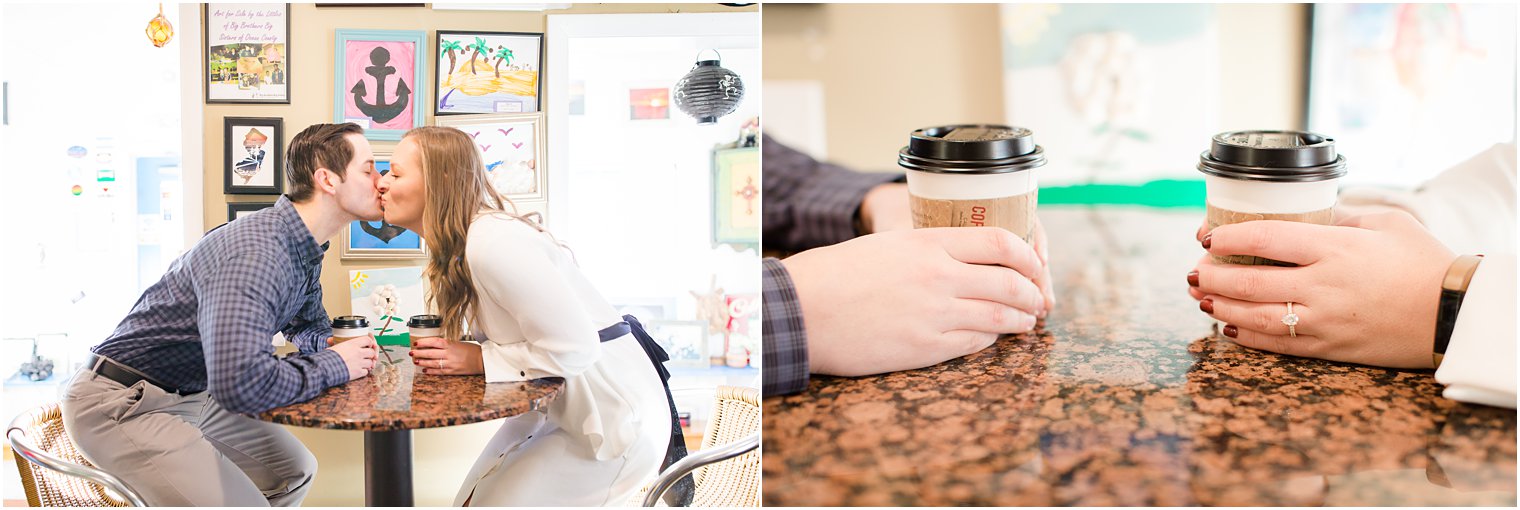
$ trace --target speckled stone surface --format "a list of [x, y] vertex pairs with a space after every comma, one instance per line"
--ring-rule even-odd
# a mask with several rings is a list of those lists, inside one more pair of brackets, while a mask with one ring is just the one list
[[1213, 333], [1213, 322], [1186, 293], [1185, 275], [1205, 253], [1193, 240], [1202, 211], [1163, 212], [1114, 208], [1047, 208], [1039, 212], [1051, 236], [1058, 306], [1041, 330], [1004, 339], [980, 353], [919, 370], [859, 378], [814, 377], [806, 393], [764, 399], [763, 500], [767, 506], [816, 505], [1516, 505], [1516, 411], [1464, 404], [1442, 398], [1431, 371], [1402, 371], [1284, 356], [1243, 348]]
[[375, 431], [401, 430], [453, 426], [515, 416], [547, 406], [563, 389], [564, 380], [560, 378], [541, 379], [518, 383], [486, 383], [483, 376], [445, 376], [418, 374], [404, 346], [385, 346], [396, 363], [383, 370], [396, 370], [395, 375], [385, 375], [378, 371], [365, 378], [328, 389], [312, 400], [271, 410], [261, 414], [257, 418], [281, 424], [318, 428]]

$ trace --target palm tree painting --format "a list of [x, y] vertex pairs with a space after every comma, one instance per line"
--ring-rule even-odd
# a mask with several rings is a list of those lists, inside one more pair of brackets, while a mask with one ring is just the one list
[[499, 79], [501, 77], [500, 72], [500, 67], [504, 60], [506, 65], [510, 66], [513, 55], [512, 50], [504, 46], [500, 46], [494, 56], [496, 59], [492, 67], [495, 69], [495, 77]]
[[484, 38], [476, 37], [474, 43], [466, 48], [472, 51], [469, 63], [470, 65], [470, 74], [473, 75], [476, 73], [475, 62], [476, 58], [484, 54], [489, 55], [489, 48], [486, 43]]
[[449, 60], [449, 69], [447, 74], [453, 74], [455, 68], [457, 53], [464, 51], [459, 41], [442, 40], [440, 44], [440, 50], [441, 56], [446, 56]]
[[[457, 32], [440, 31], [437, 37], [438, 50], [435, 114], [497, 113], [525, 113], [540, 111], [541, 65], [543, 53], [543, 33]], [[469, 63], [458, 63], [456, 58], [463, 56]]]

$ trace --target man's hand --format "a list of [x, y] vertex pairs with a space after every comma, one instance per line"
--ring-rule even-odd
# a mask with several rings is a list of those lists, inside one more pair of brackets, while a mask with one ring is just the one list
[[364, 377], [370, 373], [376, 363], [377, 351], [377, 345], [373, 336], [358, 337], [335, 343], [331, 337], [328, 341], [330, 350], [339, 353], [348, 369], [350, 381]]
[[807, 251], [782, 261], [794, 283], [802, 309], [808, 345], [809, 364], [813, 373], [853, 376], [920, 368], [976, 352], [991, 345], [1000, 334], [1029, 332], [1035, 326], [1036, 318], [1047, 310], [1047, 296], [1034, 281], [1047, 279], [1044, 265], [1033, 247], [1005, 229], [989, 227], [961, 227], [907, 230], [868, 235], [839, 244]]

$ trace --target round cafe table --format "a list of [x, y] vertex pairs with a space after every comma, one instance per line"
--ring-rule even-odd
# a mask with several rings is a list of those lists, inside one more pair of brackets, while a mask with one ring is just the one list
[[[363, 431], [365, 436], [365, 506], [413, 506], [412, 459], [411, 431], [415, 429], [452, 426], [511, 417], [542, 408], [554, 399], [565, 386], [562, 377], [510, 383], [486, 383], [483, 376], [443, 376], [418, 374], [404, 346], [384, 346], [394, 364], [378, 369], [368, 377], [328, 389], [312, 400], [270, 410], [258, 415], [258, 419], [281, 424], [315, 428]], [[386, 364], [386, 356], [380, 355], [379, 363]]]

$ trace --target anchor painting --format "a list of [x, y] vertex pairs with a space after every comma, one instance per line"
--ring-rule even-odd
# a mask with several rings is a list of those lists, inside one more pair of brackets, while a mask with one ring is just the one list
[[543, 33], [479, 32], [460, 32], [439, 30], [436, 35], [434, 114], [441, 115], [492, 113], [529, 113], [539, 111], [542, 86]]
[[420, 31], [359, 30], [340, 29], [336, 31], [335, 59], [334, 122], [353, 122], [365, 128], [369, 140], [398, 140], [408, 130], [423, 125], [426, 110], [425, 87], [419, 88], [425, 81], [425, 59], [419, 57], [425, 53], [425, 33]]

